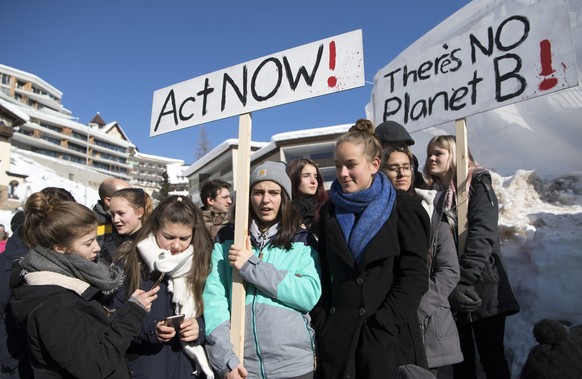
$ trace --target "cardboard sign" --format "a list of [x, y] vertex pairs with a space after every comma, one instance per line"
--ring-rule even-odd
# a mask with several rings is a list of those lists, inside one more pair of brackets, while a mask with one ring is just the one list
[[150, 137], [180, 129], [291, 102], [359, 87], [364, 86], [364, 68], [362, 34], [361, 29], [301, 46], [179, 83], [154, 92], [150, 132]]
[[[452, 36], [443, 41], [437, 39], [432, 47], [421, 51], [406, 51], [377, 73], [370, 103], [367, 107], [367, 115], [377, 124], [387, 120], [396, 121], [413, 131], [455, 120], [488, 110], [578, 85], [576, 62], [566, 0], [542, 0], [525, 2], [517, 0], [501, 1], [482, 1], [483, 6], [474, 14], [469, 15], [461, 10], [445, 21]], [[422, 38], [431, 39], [430, 33]]]

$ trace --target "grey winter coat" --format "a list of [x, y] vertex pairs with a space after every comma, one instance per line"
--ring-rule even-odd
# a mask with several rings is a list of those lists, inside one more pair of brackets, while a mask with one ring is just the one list
[[424, 340], [424, 345], [429, 368], [434, 368], [461, 362], [463, 358], [460, 346], [458, 331], [451, 310], [448, 297], [459, 281], [460, 271], [455, 242], [450, 226], [442, 220], [443, 202], [444, 198], [440, 192], [415, 189], [420, 198], [421, 197], [423, 206], [431, 213], [431, 254], [429, 274], [429, 288], [422, 298], [417, 312]]
[[448, 296], [455, 287], [460, 278], [458, 261], [452, 233], [448, 224], [440, 221], [437, 231], [435, 253], [433, 257], [429, 280], [429, 290], [422, 296], [418, 312], [419, 320], [424, 337], [424, 343], [429, 369], [463, 361], [457, 328], [448, 301]]

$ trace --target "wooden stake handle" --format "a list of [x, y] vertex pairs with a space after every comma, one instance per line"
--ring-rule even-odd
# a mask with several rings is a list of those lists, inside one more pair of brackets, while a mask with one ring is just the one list
[[468, 198], [466, 184], [467, 184], [468, 164], [469, 163], [468, 154], [467, 135], [466, 122], [464, 118], [462, 119], [456, 120], [456, 147], [457, 155], [456, 159], [457, 165], [456, 169], [457, 185], [457, 216], [458, 238], [458, 253], [460, 257], [464, 253], [464, 249], [467, 236], [467, 226]]
[[[249, 200], [250, 168], [250, 150], [252, 119], [250, 112], [239, 117], [239, 131], [238, 154], [234, 176], [235, 180], [236, 199], [235, 200], [235, 217], [234, 244], [238, 246], [246, 246], [245, 241], [248, 234]], [[231, 314], [231, 332], [230, 336], [234, 349], [241, 362], [244, 362], [245, 316], [245, 299], [246, 293], [243, 281], [240, 277], [238, 270], [233, 268], [232, 283]]]

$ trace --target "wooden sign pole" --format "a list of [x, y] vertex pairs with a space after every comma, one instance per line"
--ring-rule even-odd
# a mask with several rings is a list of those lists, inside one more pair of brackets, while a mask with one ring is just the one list
[[466, 186], [467, 182], [468, 166], [469, 159], [468, 158], [467, 131], [465, 118], [456, 120], [456, 150], [457, 155], [456, 159], [457, 197], [457, 216], [458, 238], [458, 251], [459, 255], [463, 255], [467, 234], [467, 225], [468, 199]]
[[[235, 211], [234, 245], [241, 246], [246, 246], [245, 241], [248, 234], [249, 200], [250, 168], [250, 150], [252, 119], [250, 112], [239, 116], [239, 132], [237, 164], [235, 168], [236, 172], [236, 176], [235, 191], [236, 189]], [[244, 360], [244, 353], [245, 299], [246, 294], [244, 284], [237, 270], [233, 268], [232, 283], [231, 314], [231, 332], [230, 337], [234, 350], [242, 363]]]

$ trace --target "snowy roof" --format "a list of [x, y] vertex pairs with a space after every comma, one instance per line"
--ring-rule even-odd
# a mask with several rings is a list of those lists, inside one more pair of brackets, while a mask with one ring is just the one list
[[94, 117], [89, 123], [94, 123], [102, 127], [106, 125], [105, 121], [102, 119], [99, 113], [97, 113]]
[[340, 125], [293, 131], [276, 134], [271, 137], [271, 142], [266, 145], [252, 154], [251, 159], [255, 161], [277, 149], [277, 142], [294, 140], [313, 137], [318, 137], [336, 134], [342, 134], [348, 131], [348, 129], [354, 124], [344, 124]]
[[[195, 162], [183, 172], [183, 176], [188, 176], [197, 171], [197, 170], [221, 155], [228, 150], [238, 145], [238, 139], [227, 139], [213, 149]], [[259, 149], [268, 144], [267, 143], [257, 142], [250, 141], [251, 148]]]
[[59, 90], [50, 84], [39, 77], [35, 75], [15, 68], [0, 64], [0, 70], [6, 72], [10, 73], [15, 76], [26, 79], [36, 84], [41, 85], [45, 89], [60, 98], [62, 97], [63, 93]]
[[344, 124], [340, 125], [324, 127], [309, 129], [287, 132], [276, 134], [272, 136], [271, 141], [286, 141], [296, 139], [311, 137], [323, 136], [333, 134], [338, 134], [347, 132], [348, 130], [353, 124]]
[[177, 183], [187, 183], [188, 179], [183, 175], [183, 173], [188, 167], [187, 165], [179, 164], [168, 164], [167, 166], [167, 170], [168, 178], [169, 182], [174, 184]]
[[[15, 107], [19, 109], [30, 118], [31, 117], [54, 123], [57, 125], [69, 127], [75, 130], [85, 132], [89, 129], [92, 135], [98, 136], [106, 141], [120, 145], [133, 147], [134, 145], [128, 139], [126, 140], [119, 139], [105, 133], [102, 129], [94, 128], [90, 128], [89, 126], [76, 121], [76, 117], [69, 116], [46, 108], [39, 110], [37, 110], [31, 107], [22, 106], [19, 104], [11, 104]], [[117, 123], [113, 123], [112, 126], [116, 124]], [[120, 130], [122, 130], [120, 126]]]
[[136, 157], [142, 159], [147, 160], [151, 160], [159, 162], [162, 162], [166, 164], [174, 164], [183, 165], [184, 161], [183, 160], [164, 157], [138, 152], [140, 151], [136, 150]]
[[[133, 145], [130, 140], [129, 138], [117, 121], [114, 121], [107, 124], [98, 130], [99, 130], [106, 134], [111, 136], [112, 135], [108, 133], [115, 127], [117, 127], [123, 139]], [[95, 130], [97, 129], [92, 128]]]
[[0, 98], [0, 106], [1, 106], [10, 112], [15, 116], [24, 121], [25, 122], [29, 122], [30, 118], [29, 117], [26, 113], [19, 109], [19, 107], [4, 100]]

